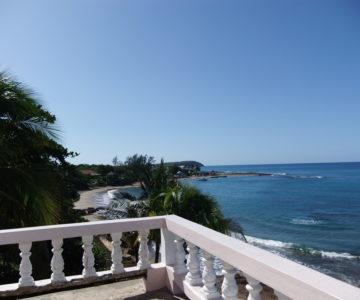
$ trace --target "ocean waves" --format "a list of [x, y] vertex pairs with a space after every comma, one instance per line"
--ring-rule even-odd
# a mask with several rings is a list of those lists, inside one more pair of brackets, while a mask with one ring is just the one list
[[300, 244], [275, 240], [262, 239], [250, 236], [246, 236], [248, 243], [263, 249], [301, 264], [333, 277], [337, 278], [350, 284], [360, 287], [360, 278], [358, 270], [360, 259], [360, 254], [354, 254], [346, 252], [340, 252], [317, 249]]
[[344, 252], [342, 253], [331, 251], [320, 250], [305, 246], [305, 245], [288, 242], [285, 242], [274, 240], [263, 239], [250, 236], [246, 236], [248, 242], [251, 244], [276, 253], [287, 257], [289, 254], [304, 255], [309, 255], [333, 259], [350, 259], [359, 260], [360, 256]]
[[138, 203], [137, 198], [141, 193], [140, 189], [135, 187], [136, 188], [117, 189], [109, 190], [106, 192], [102, 192], [96, 195], [94, 199], [96, 205], [98, 209], [96, 213], [97, 215], [106, 219], [115, 219], [124, 218], [128, 216], [128, 208], [133, 204]]
[[[202, 191], [216, 197], [222, 206], [225, 216], [239, 222], [249, 236], [249, 241], [259, 247], [301, 263], [326, 274], [353, 284], [360, 286], [360, 229], [360, 163], [339, 163], [337, 164], [306, 164], [235, 166], [210, 166], [209, 170], [227, 170], [231, 172], [250, 172], [271, 174], [271, 176], [230, 176], [225, 180], [214, 181], [206, 185], [199, 185]], [[264, 241], [251, 239], [251, 237], [259, 237], [269, 239]]]
[[271, 176], [275, 176], [284, 177], [292, 179], [321, 179], [325, 178], [324, 176], [316, 175], [297, 175], [285, 173], [271, 173], [270, 177]]
[[273, 177], [280, 177], [294, 179], [321, 179], [326, 178], [326, 176], [318, 175], [310, 175], [298, 174], [294, 174], [283, 172], [276, 172], [260, 171], [256, 171], [256, 172], [248, 170], [249, 171], [239, 170], [234, 171], [232, 170], [227, 170], [225, 171], [220, 171], [228, 174], [237, 173], [241, 174], [242, 173], [249, 173], [265, 175], [269, 175]]
[[294, 218], [290, 220], [290, 223], [297, 225], [318, 225], [323, 224], [323, 221], [313, 219], [301, 218]]
[[[105, 192], [101, 192], [96, 195], [95, 194], [94, 200], [97, 208], [108, 208], [109, 205], [115, 201], [132, 200], [137, 199], [140, 197], [141, 193], [141, 189], [137, 187], [128, 187], [130, 188], [115, 189], [109, 190]], [[131, 195], [131, 199], [126, 198]]]
[[94, 201], [97, 208], [106, 208], [109, 204], [111, 200], [112, 198], [113, 200], [112, 193], [115, 190], [110, 190], [110, 191], [98, 193], [96, 196], [95, 194]]

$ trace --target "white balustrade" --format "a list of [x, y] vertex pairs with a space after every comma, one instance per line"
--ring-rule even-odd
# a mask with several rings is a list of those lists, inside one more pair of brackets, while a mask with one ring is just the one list
[[187, 272], [187, 268], [186, 267], [185, 262], [184, 239], [181, 238], [177, 236], [175, 236], [176, 253], [175, 258], [174, 272], [177, 274], [182, 274]]
[[236, 269], [229, 264], [223, 261], [222, 260], [224, 279], [222, 285], [222, 295], [224, 300], [234, 300], [238, 299], [238, 286], [235, 279]]
[[32, 265], [30, 259], [31, 252], [30, 251], [32, 244], [31, 242], [27, 243], [20, 243], [19, 245], [21, 261], [19, 270], [20, 272], [20, 277], [18, 285], [20, 287], [32, 286], [35, 284], [32, 276]]
[[96, 271], [94, 267], [95, 259], [94, 261], [94, 256], [92, 250], [93, 246], [92, 244], [93, 240], [93, 236], [89, 235], [88, 236], [84, 236], [82, 237], [83, 245], [83, 249], [84, 249], [82, 261], [83, 263], [83, 270], [82, 274], [84, 278], [94, 277], [97, 276]]
[[[137, 272], [136, 268], [125, 268], [122, 264], [121, 239], [121, 232], [129, 232], [138, 231], [140, 236], [139, 257], [138, 267], [145, 270], [150, 266], [148, 256], [148, 234], [151, 229], [161, 229], [161, 263], [150, 267], [147, 272], [147, 287], [154, 288], [161, 288], [168, 286], [174, 293], [183, 292], [192, 300], [221, 298], [216, 286], [216, 277], [214, 267], [214, 256], [227, 261], [223, 263], [224, 280], [222, 287], [222, 299], [227, 300], [236, 300], [238, 289], [234, 278], [235, 272], [234, 268], [242, 270], [248, 282], [246, 288], [249, 292], [248, 300], [259, 300], [262, 289], [261, 282], [273, 288], [279, 300], [290, 300], [314, 299], [325, 300], [350, 299], [360, 299], [360, 289], [278, 256], [261, 249], [176, 216], [165, 216], [92, 222], [0, 230], [0, 245], [19, 244], [21, 262], [19, 268], [20, 278], [18, 284], [0, 284], [0, 297], [19, 295], [18, 288], [36, 286], [36, 292], [51, 291], [50, 283], [63, 284], [64, 288], [78, 285], [79, 275], [65, 277], [62, 253], [62, 239], [78, 237], [83, 237], [83, 278], [97, 276], [93, 281], [107, 281], [111, 275], [123, 272], [133, 274]], [[52, 275], [50, 279], [34, 282], [30, 257], [32, 243], [38, 241], [52, 241], [52, 247], [53, 256], [51, 262]], [[94, 267], [94, 256], [92, 250], [93, 235], [112, 234], [112, 265], [111, 270], [99, 272], [98, 277]], [[202, 274], [202, 288], [200, 282], [198, 252], [199, 248], [208, 251], [203, 253], [204, 268]], [[189, 254], [187, 260], [187, 270], [185, 264], [184, 237], [187, 241], [187, 247]], [[24, 288], [21, 293], [34, 290]]]
[[118, 233], [113, 233], [111, 234], [112, 242], [113, 249], [111, 254], [112, 262], [111, 270], [112, 274], [116, 274], [124, 272], [124, 267], [122, 263], [122, 256], [121, 241], [122, 233], [120, 232]]
[[188, 272], [185, 278], [188, 283], [193, 286], [201, 285], [202, 281], [201, 272], [200, 274], [200, 269], [199, 252], [198, 247], [191, 243], [187, 241], [187, 249], [189, 253], [187, 259], [187, 266]]
[[220, 295], [217, 289], [216, 284], [216, 274], [214, 268], [214, 256], [205, 251], [202, 251], [203, 257], [202, 257], [204, 264], [204, 266], [202, 276], [204, 286], [203, 286], [201, 290], [204, 295], [207, 299], [211, 299], [220, 297]]
[[140, 230], [139, 233], [140, 242], [138, 256], [139, 254], [139, 259], [137, 265], [140, 269], [146, 269], [150, 266], [149, 257], [148, 240], [149, 230]]
[[64, 268], [64, 261], [62, 256], [63, 248], [62, 250], [63, 240], [61, 239], [55, 239], [57, 240], [52, 240], [52, 250], [53, 256], [51, 262], [51, 268], [52, 272], [51, 277], [51, 281], [52, 283], [65, 282], [66, 280], [63, 270]]
[[246, 278], [248, 283], [246, 286], [246, 288], [249, 293], [248, 300], [261, 300], [262, 298], [260, 294], [262, 290], [262, 287], [259, 281], [248, 275], [244, 274]]

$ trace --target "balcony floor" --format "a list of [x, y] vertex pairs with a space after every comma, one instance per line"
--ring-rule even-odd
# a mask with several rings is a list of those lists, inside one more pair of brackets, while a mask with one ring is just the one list
[[95, 286], [47, 294], [25, 298], [22, 299], [35, 300], [86, 300], [90, 299], [97, 300], [162, 300], [187, 300], [187, 296], [173, 296], [165, 289], [149, 293], [146, 293], [143, 279], [137, 279], [133, 280], [125, 281], [115, 283], [99, 285]]

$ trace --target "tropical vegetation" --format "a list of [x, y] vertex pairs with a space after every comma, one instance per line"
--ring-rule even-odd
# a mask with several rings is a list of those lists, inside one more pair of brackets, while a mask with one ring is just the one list
[[[73, 204], [79, 197], [78, 190], [101, 185], [122, 185], [138, 182], [143, 192], [140, 201], [136, 201], [129, 205], [126, 213], [126, 217], [137, 217], [175, 214], [226, 234], [235, 229], [241, 232], [241, 228], [232, 221], [225, 218], [216, 200], [212, 197], [201, 192], [193, 186], [182, 184], [177, 179], [179, 174], [189, 175], [200, 171], [201, 164], [193, 161], [165, 164], [163, 160], [158, 165], [152, 156], [136, 154], [128, 157], [123, 164], [114, 156], [113, 165], [83, 165], [75, 166], [67, 162], [67, 158], [76, 156], [78, 154], [63, 147], [59, 142], [59, 130], [56, 125], [56, 117], [41, 106], [33, 91], [4, 73], [0, 73], [0, 214], [0, 229], [85, 221], [73, 208]], [[19, 259], [17, 247], [0, 247], [0, 276], [11, 281], [18, 275], [17, 271]], [[79, 273], [81, 269], [81, 240], [65, 241], [63, 251], [67, 275]], [[36, 266], [43, 266], [47, 269], [34, 269], [35, 278], [49, 277], [50, 246], [46, 241], [32, 246], [32, 260], [47, 261], [47, 263], [35, 263]], [[128, 233], [124, 239], [129, 248], [136, 247], [137, 238], [135, 234]], [[152, 231], [150, 238], [156, 242], [156, 260], [159, 256], [160, 235], [158, 231]], [[102, 251], [95, 246], [98, 258], [97, 262], [104, 260]], [[125, 195], [132, 200], [131, 195]]]
[[[166, 167], [162, 159], [159, 165], [154, 165], [154, 159], [145, 155], [135, 155], [126, 160], [132, 162], [136, 161], [136, 176], [139, 181], [146, 197], [143, 201], [138, 201], [133, 205], [128, 205], [128, 217], [139, 217], [175, 214], [184, 218], [215, 230], [223, 233], [228, 234], [232, 231], [240, 233], [246, 242], [241, 226], [231, 219], [225, 218], [217, 201], [213, 197], [202, 192], [194, 186], [180, 183], [179, 181], [175, 181], [169, 171], [170, 167]], [[156, 262], [159, 257], [160, 237], [159, 232], [155, 230], [151, 232], [150, 238], [156, 243]], [[146, 171], [146, 175], [141, 173]]]
[[[77, 190], [82, 184], [82, 180], [77, 169], [66, 161], [67, 157], [72, 157], [77, 154], [70, 151], [58, 143], [59, 131], [55, 123], [56, 117], [41, 106], [35, 96], [34, 92], [12, 78], [3, 71], [0, 75], [0, 208], [1, 215], [0, 222], [0, 229], [2, 229], [83, 221], [79, 214], [73, 209], [73, 203], [79, 196]], [[16, 247], [0, 247], [0, 275], [6, 280], [11, 280], [12, 276], [17, 276], [16, 267], [19, 259]], [[50, 260], [51, 257], [47, 243], [37, 243], [32, 250], [32, 260]], [[43, 277], [48, 275], [49, 271], [41, 268], [34, 270], [35, 276]], [[81, 263], [69, 263], [69, 268], [79, 268]], [[68, 242], [65, 251], [75, 246], [74, 242]], [[48, 266], [49, 264], [40, 263], [36, 266]]]

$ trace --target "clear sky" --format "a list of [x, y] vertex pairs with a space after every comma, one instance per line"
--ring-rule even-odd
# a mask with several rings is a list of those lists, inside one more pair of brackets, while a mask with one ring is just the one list
[[208, 165], [219, 164], [246, 164], [312, 162], [360, 161], [360, 2], [342, 0], [236, 0], [232, 1], [208, 0], [154, 0], [132, 1], [86, 0], [38, 1], [0, 0], [0, 70], [7, 70], [36, 91], [45, 107], [57, 116], [62, 133], [62, 143], [69, 149], [80, 153], [73, 163], [110, 163], [115, 154], [122, 160], [135, 153], [153, 155], [158, 160], [162, 157], [167, 161], [193, 159]]

